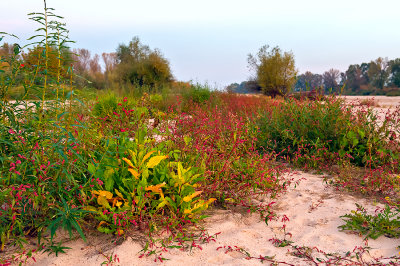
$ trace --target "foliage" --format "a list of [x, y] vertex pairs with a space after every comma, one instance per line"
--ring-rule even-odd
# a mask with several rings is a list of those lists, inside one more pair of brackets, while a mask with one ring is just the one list
[[[184, 168], [181, 162], [170, 160], [168, 156], [160, 154], [164, 149], [163, 145], [152, 146], [152, 140], [146, 140], [146, 130], [142, 128], [136, 132], [135, 141], [130, 141], [122, 137], [118, 142], [110, 141], [107, 148], [108, 152], [101, 160], [99, 164], [89, 164], [89, 170], [96, 179], [101, 179], [104, 185], [99, 185], [99, 189], [91, 192], [97, 198], [95, 206], [100, 205], [96, 210], [98, 214], [97, 219], [101, 221], [98, 228], [102, 232], [122, 234], [128, 223], [138, 223], [135, 221], [151, 217], [158, 212], [172, 217], [188, 216], [192, 218], [199, 212], [206, 209], [213, 202], [213, 198], [206, 201], [199, 198], [202, 191], [196, 191], [195, 188], [204, 177], [197, 173], [196, 169], [190, 167]], [[180, 152], [175, 150], [170, 154], [173, 160], [175, 154]]]
[[207, 102], [210, 99], [211, 95], [211, 91], [208, 85], [202, 86], [202, 85], [198, 83], [196, 84], [191, 84], [189, 88], [182, 93], [184, 98], [187, 102], [191, 102], [199, 104]]
[[134, 37], [128, 45], [123, 44], [119, 45], [116, 55], [117, 56], [116, 77], [120, 83], [126, 83], [137, 84], [140, 86], [146, 85], [152, 88], [157, 88], [172, 81], [172, 75], [168, 61], [163, 56], [159, 50], [151, 50], [148, 46], [141, 43], [138, 37]]
[[341, 217], [345, 224], [338, 227], [342, 230], [347, 230], [359, 232], [360, 234], [365, 235], [366, 240], [368, 238], [376, 239], [381, 236], [384, 235], [388, 237], [400, 237], [400, 211], [398, 208], [394, 208], [387, 204], [384, 209], [380, 211], [376, 214], [371, 215], [360, 205], [356, 203], [357, 209], [356, 211], [351, 211], [351, 214], [346, 214]]
[[[178, 120], [172, 138], [184, 155], [183, 159], [193, 163], [204, 170], [206, 178], [202, 185], [202, 189], [209, 195], [216, 198], [223, 205], [228, 204], [241, 205], [253, 211], [264, 213], [271, 207], [266, 204], [254, 205], [252, 198], [256, 195], [267, 195], [272, 197], [278, 192], [285, 188], [280, 179], [280, 170], [271, 166], [272, 157], [259, 155], [254, 149], [255, 137], [255, 130], [251, 127], [253, 116], [260, 107], [258, 98], [249, 98], [245, 96], [229, 96], [216, 94], [212, 96], [220, 100], [211, 100], [207, 105], [192, 105], [187, 114], [182, 114]], [[213, 102], [221, 103], [213, 106]], [[236, 102], [237, 100], [237, 105], [230, 105]]]
[[386, 84], [389, 73], [388, 69], [389, 67], [389, 62], [387, 58], [383, 58], [379, 57], [379, 58], [374, 61], [373, 61], [369, 64], [368, 75], [371, 80], [373, 85], [380, 89], [383, 89], [384, 85]]
[[[85, 232], [92, 229], [121, 236], [133, 229], [148, 235], [148, 243], [143, 249], [143, 256], [155, 254], [154, 249], [176, 248], [191, 249], [215, 239], [198, 226], [198, 222], [205, 217], [204, 211], [214, 204], [224, 208], [240, 206], [249, 212], [257, 212], [268, 222], [274, 215], [271, 208], [273, 203], [260, 202], [259, 197], [276, 198], [292, 181], [283, 175], [282, 159], [298, 167], [328, 170], [334, 165], [339, 165], [348, 173], [339, 173], [332, 184], [363, 192], [398, 193], [398, 182], [392, 176], [399, 173], [399, 137], [400, 108], [386, 114], [382, 123], [367, 103], [349, 107], [336, 98], [326, 98], [324, 102], [253, 96], [249, 97], [213, 91], [207, 85], [173, 82], [168, 62], [158, 51], [141, 44], [135, 37], [129, 45], [120, 45], [117, 55], [102, 55], [106, 64], [104, 74], [99, 68], [98, 57], [93, 58], [84, 50], [79, 51], [82, 60], [70, 67], [67, 31], [62, 23], [50, 19], [62, 19], [45, 6], [45, 13], [33, 13], [31, 18], [40, 23], [38, 41], [28, 46], [31, 50], [26, 55], [20, 45], [6, 46], [0, 51], [0, 239], [2, 251], [13, 245], [23, 248], [27, 238], [36, 237], [41, 250], [56, 254], [66, 252], [62, 242], [54, 243], [58, 230], [64, 228], [71, 238], [75, 234], [85, 240]], [[282, 60], [281, 65], [293, 67], [289, 74], [295, 74], [293, 55], [274, 48], [262, 47], [257, 59], [250, 57], [263, 74], [269, 66], [268, 60]], [[94, 92], [86, 89], [76, 90], [80, 77], [74, 76], [75, 69], [78, 74], [109, 84], [116, 82], [120, 92]], [[280, 79], [277, 88], [262, 82], [264, 90], [273, 90], [272, 95], [286, 93], [293, 81]], [[32, 258], [33, 251], [22, 251], [20, 258], [0, 259], [0, 263], [19, 262]], [[306, 249], [296, 247], [285, 238], [276, 244], [294, 248], [298, 257], [307, 255]], [[389, 210], [383, 212], [380, 221], [389, 217], [390, 226], [394, 223]], [[109, 263], [117, 263], [117, 256], [103, 254]], [[365, 170], [365, 175], [360, 178], [348, 169]], [[357, 228], [359, 217], [348, 216]], [[262, 257], [261, 261], [273, 262], [272, 258]], [[251, 257], [243, 248], [237, 250]], [[284, 228], [284, 236], [291, 236]], [[16, 101], [9, 101], [11, 94]], [[368, 216], [372, 224], [375, 218]], [[391, 228], [393, 235], [399, 232]], [[258, 86], [250, 82], [245, 85]]]
[[73, 67], [74, 73], [74, 80], [76, 85], [82, 88], [86, 86], [93, 87], [97, 89], [104, 89], [106, 85], [106, 73], [110, 72], [113, 67], [110, 63], [105, 53], [103, 57], [106, 64], [106, 70], [103, 74], [99, 61], [100, 57], [96, 53], [92, 58], [90, 51], [86, 49], [74, 49], [72, 52]]
[[392, 60], [389, 62], [390, 66], [390, 72], [391, 70], [390, 77], [390, 84], [395, 87], [400, 88], [400, 58], [398, 58], [393, 60]]
[[116, 95], [112, 93], [108, 93], [100, 98], [96, 103], [93, 108], [93, 115], [94, 115], [98, 117], [105, 117], [113, 114], [113, 112], [117, 111], [118, 107], [118, 103]]
[[[302, 165], [313, 162], [314, 167], [321, 164], [316, 162], [324, 162], [325, 167], [330, 161], [348, 157], [353, 164], [360, 166], [372, 165], [377, 167], [386, 163], [394, 162], [399, 159], [399, 154], [395, 152], [398, 142], [393, 139], [393, 128], [397, 127], [396, 118], [389, 116], [381, 126], [377, 122], [377, 118], [369, 106], [365, 107], [353, 114], [352, 107], [344, 107], [340, 99], [329, 98], [325, 101], [299, 101], [291, 99], [275, 107], [269, 112], [265, 112], [258, 121], [260, 132], [258, 139], [258, 146], [260, 150], [274, 151], [282, 156], [285, 156]], [[391, 141], [387, 142], [388, 137]]]
[[295, 68], [295, 62], [293, 52], [286, 52], [282, 53], [281, 49], [277, 46], [269, 50], [269, 46], [266, 45], [261, 47], [256, 56], [249, 54], [248, 59], [249, 64], [256, 72], [257, 81], [261, 88], [264, 94], [273, 96], [280, 95], [286, 95], [292, 88], [295, 82], [295, 78], [297, 71]]

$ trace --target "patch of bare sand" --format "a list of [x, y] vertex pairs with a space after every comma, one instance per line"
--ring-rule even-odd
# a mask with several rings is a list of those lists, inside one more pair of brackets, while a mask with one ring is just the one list
[[[365, 199], [359, 199], [347, 194], [336, 191], [331, 187], [325, 185], [321, 176], [304, 173], [296, 173], [294, 179], [302, 179], [296, 188], [291, 188], [277, 199], [274, 208], [279, 216], [287, 215], [290, 220], [287, 224], [287, 232], [292, 232], [294, 244], [301, 246], [317, 247], [323, 251], [342, 254], [364, 244], [363, 238], [357, 235], [339, 231], [338, 226], [344, 224], [339, 216], [349, 213], [356, 208], [355, 203], [363, 204], [369, 211], [374, 211], [377, 206]], [[243, 254], [236, 252], [225, 253], [217, 248], [223, 246], [237, 246], [243, 248], [254, 256], [275, 256], [276, 261], [283, 261], [297, 265], [311, 265], [307, 262], [288, 253], [288, 248], [277, 248], [268, 240], [274, 237], [282, 238], [282, 221], [270, 221], [268, 226], [255, 214], [250, 215], [245, 212], [235, 212], [227, 210], [215, 210], [210, 217], [206, 219], [205, 225], [210, 234], [221, 233], [215, 241], [201, 246], [203, 250], [195, 249], [191, 252], [184, 252], [177, 250], [171, 250], [162, 256], [169, 259], [162, 264], [167, 265], [252, 265], [260, 263], [254, 260], [247, 260]], [[73, 249], [58, 256], [43, 254], [36, 256], [37, 265], [99, 265], [106, 259], [97, 253], [98, 247], [102, 244], [104, 248], [107, 243], [94, 243], [86, 244], [81, 240], [76, 240], [65, 244]], [[120, 260], [119, 265], [159, 265], [161, 262], [154, 262], [154, 258], [138, 258], [138, 253], [142, 248], [140, 241], [129, 239], [120, 245], [107, 248], [106, 254], [116, 253]], [[398, 255], [396, 248], [399, 244], [398, 239], [391, 239], [382, 236], [376, 240], [369, 240], [370, 252], [374, 257]]]
[[400, 105], [400, 96], [395, 96], [391, 97], [387, 96], [339, 96], [344, 99], [345, 99], [346, 102], [350, 102], [370, 100], [374, 100], [374, 102], [382, 108], [386, 108], [395, 107], [399, 105]]

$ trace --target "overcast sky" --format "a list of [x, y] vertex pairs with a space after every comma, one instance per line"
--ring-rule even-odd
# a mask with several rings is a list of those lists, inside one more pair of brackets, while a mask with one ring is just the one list
[[[152, 48], [159, 48], [171, 64], [174, 76], [179, 80], [205, 82], [222, 87], [231, 83], [246, 80], [251, 74], [247, 68], [247, 53], [256, 53], [262, 45], [278, 46], [285, 51], [291, 51], [295, 54], [296, 65], [300, 72], [311, 71], [319, 74], [330, 68], [345, 70], [349, 64], [368, 62], [380, 56], [391, 59], [400, 57], [400, 31], [399, 0], [273, 0], [197, 0], [141, 0], [47, 0], [48, 6], [56, 9], [55, 13], [64, 17], [70, 32], [70, 38], [76, 42], [72, 47], [89, 49], [94, 53], [113, 52], [120, 43], [127, 43], [135, 36], [139, 36], [143, 44], [147, 44]], [[34, 11], [42, 11], [43, 0], [1, 0], [0, 30], [17, 35], [23, 40], [32, 35], [37, 26], [34, 22], [27, 19], [27, 14]], [[6, 42], [16, 42], [12, 38], [6, 38]]]

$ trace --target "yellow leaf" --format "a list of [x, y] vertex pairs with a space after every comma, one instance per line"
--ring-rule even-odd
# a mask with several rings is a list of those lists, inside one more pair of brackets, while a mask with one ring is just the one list
[[162, 193], [162, 189], [160, 189], [164, 186], [165, 186], [166, 183], [164, 181], [163, 183], [156, 185], [154, 185], [146, 187], [145, 191], [146, 190], [147, 191], [151, 191], [157, 193]]
[[156, 151], [152, 151], [148, 153], [143, 157], [142, 164], [152, 155], [150, 154], [152, 154]]
[[137, 180], [139, 178], [140, 174], [135, 170], [131, 168], [128, 169], [128, 170]]
[[131, 158], [135, 158], [136, 157], [136, 153], [134, 151], [130, 150], [128, 150], [131, 156]]
[[134, 168], [134, 166], [130, 160], [126, 158], [123, 158], [123, 159], [130, 167]]
[[168, 202], [165, 198], [161, 203], [160, 202], [156, 208], [157, 210], [164, 207], [164, 206], [168, 204]]
[[115, 192], [117, 195], [118, 196], [123, 200], [126, 201], [121, 193], [116, 189], [115, 188]]
[[191, 214], [191, 210], [189, 209], [185, 209], [184, 212], [184, 214]]
[[91, 194], [95, 194], [100, 196], [98, 197], [104, 197], [108, 199], [110, 199], [114, 196], [113, 195], [111, 192], [107, 191], [100, 191], [102, 190], [96, 191], [95, 190], [91, 192], [93, 193]]
[[185, 202], [189, 202], [190, 201], [195, 197], [201, 194], [203, 192], [201, 191], [197, 191], [192, 194], [183, 198], [184, 203]]
[[122, 203], [121, 201], [117, 201], [115, 205], [118, 207], [119, 207], [123, 204]]
[[83, 208], [84, 210], [88, 211], [97, 212], [97, 209], [95, 207], [91, 206], [87, 206]]
[[205, 204], [208, 206], [210, 204], [215, 201], [216, 201], [216, 198], [210, 198]]
[[104, 196], [99, 196], [97, 199], [98, 204], [104, 207], [110, 207], [110, 206], [107, 200]]
[[167, 158], [167, 156], [155, 156], [151, 158], [150, 159], [147, 164], [147, 168], [153, 168], [159, 164], [162, 160]]
[[101, 227], [101, 225], [106, 224], [108, 223], [104, 221], [101, 221], [97, 227]]

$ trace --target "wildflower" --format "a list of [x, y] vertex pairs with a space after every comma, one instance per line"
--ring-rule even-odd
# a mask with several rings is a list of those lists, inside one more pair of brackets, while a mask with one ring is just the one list
[[285, 222], [289, 221], [289, 218], [285, 215], [283, 215], [282, 220], [282, 222]]
[[20, 67], [21, 68], [25, 67], [25, 65], [23, 64], [21, 64]]

